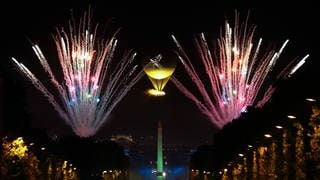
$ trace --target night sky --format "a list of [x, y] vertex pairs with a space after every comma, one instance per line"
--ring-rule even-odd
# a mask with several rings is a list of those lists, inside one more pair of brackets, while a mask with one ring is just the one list
[[[5, 101], [6, 111], [13, 112], [14, 103], [20, 103], [14, 111], [18, 114], [27, 113], [32, 120], [32, 127], [47, 129], [50, 134], [70, 134], [71, 130], [64, 123], [43, 96], [32, 86], [30, 82], [19, 74], [9, 62], [9, 57], [14, 56], [35, 72], [44, 73], [33, 53], [29, 40], [38, 43], [40, 47], [47, 55], [49, 61], [54, 61], [55, 48], [50, 34], [54, 32], [54, 26], [63, 25], [69, 20], [71, 8], [77, 17], [91, 5], [94, 20], [102, 24], [109, 21], [113, 27], [122, 27], [118, 38], [124, 46], [132, 48], [138, 52], [137, 60], [142, 61], [163, 52], [170, 51], [175, 47], [169, 35], [174, 34], [188, 46], [192, 47], [192, 36], [201, 32], [217, 35], [226, 17], [230, 19], [234, 18], [234, 10], [238, 10], [243, 18], [250, 9], [250, 21], [258, 26], [256, 35], [262, 37], [266, 44], [280, 45], [289, 37], [290, 41], [280, 60], [289, 58], [302, 57], [306, 54], [311, 54], [303, 68], [299, 70], [285, 87], [278, 91], [287, 91], [285, 100], [298, 96], [319, 94], [317, 92], [319, 60], [319, 28], [315, 27], [319, 21], [316, 14], [319, 10], [316, 5], [305, 1], [295, 4], [299, 7], [284, 6], [269, 2], [258, 4], [244, 4], [227, 1], [223, 4], [215, 2], [211, 5], [205, 3], [187, 4], [166, 4], [155, 1], [147, 4], [116, 4], [105, 1], [87, 1], [63, 3], [56, 1], [43, 2], [39, 4], [28, 1], [29, 5], [11, 1], [6, 5], [2, 5], [2, 28], [6, 33], [2, 34], [3, 43], [5, 54], [2, 60], [2, 75], [5, 80]], [[112, 114], [110, 121], [96, 134], [100, 138], [107, 137], [113, 134], [131, 134], [135, 136], [146, 136], [155, 135], [156, 121], [162, 119], [164, 124], [164, 141], [168, 143], [183, 144], [202, 144], [211, 138], [216, 129], [198, 110], [194, 104], [186, 98], [169, 82], [165, 89], [167, 96], [158, 98], [147, 96], [144, 91], [152, 86], [145, 76], [120, 103]], [[11, 98], [17, 102], [12, 102], [8, 96], [12, 96], [13, 92], [20, 95]], [[180, 72], [178, 62], [176, 74]]]

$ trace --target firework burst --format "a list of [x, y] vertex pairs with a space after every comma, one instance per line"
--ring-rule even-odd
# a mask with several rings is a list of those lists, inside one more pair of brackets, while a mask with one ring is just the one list
[[[255, 42], [254, 38], [256, 25], [248, 25], [248, 17], [244, 23], [240, 24], [238, 12], [236, 13], [233, 27], [226, 21], [225, 26], [217, 40], [217, 48], [213, 50], [212, 45], [207, 43], [206, 37], [203, 33], [195, 37], [195, 43], [197, 51], [204, 69], [200, 70], [198, 65], [193, 64], [188, 55], [174, 36], [172, 37], [178, 49], [177, 54], [189, 78], [189, 81], [192, 81], [195, 88], [189, 88], [182, 83], [182, 80], [174, 77], [171, 79], [175, 85], [185, 96], [193, 101], [201, 112], [207, 117], [217, 126], [221, 128], [226, 124], [239, 117], [244, 110], [249, 106], [257, 108], [262, 107], [265, 103], [269, 101], [275, 90], [275, 81], [289, 77], [303, 64], [309, 55], [307, 55], [297, 63], [297, 59], [293, 59], [290, 63], [283, 67], [276, 67], [279, 58], [288, 41], [287, 39], [278, 50], [273, 49], [263, 52], [262, 47], [262, 38]], [[197, 90], [197, 92], [192, 90], [191, 89]], [[273, 78], [272, 80], [267, 78]]]
[[139, 71], [137, 65], [132, 64], [136, 54], [131, 50], [126, 52], [119, 56], [120, 58], [116, 60], [115, 52], [118, 41], [116, 38], [117, 31], [110, 37], [105, 40], [98, 39], [97, 34], [97, 26], [92, 26], [90, 21], [91, 17], [90, 13], [85, 13], [84, 18], [80, 20], [78, 26], [74, 21], [70, 22], [68, 28], [57, 28], [53, 37], [57, 50], [59, 62], [63, 76], [62, 82], [59, 82], [48, 61], [42, 52], [38, 45], [33, 45], [32, 48], [44, 70], [48, 74], [51, 84], [56, 88], [57, 92], [51, 90], [25, 66], [14, 58], [11, 59], [18, 68], [47, 99], [58, 113], [72, 129], [77, 136], [84, 137], [89, 137], [94, 135], [97, 131], [108, 119], [112, 111], [128, 92], [131, 88], [144, 74], [142, 70]]

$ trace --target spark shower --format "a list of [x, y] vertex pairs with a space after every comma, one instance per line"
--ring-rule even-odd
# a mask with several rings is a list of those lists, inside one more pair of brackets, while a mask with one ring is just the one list
[[[200, 59], [199, 63], [191, 60], [190, 56], [181, 45], [176, 38], [172, 35], [173, 40], [177, 47], [177, 53], [187, 75], [186, 77], [179, 79], [173, 76], [171, 79], [177, 88], [188, 98], [193, 101], [201, 112], [214, 124], [220, 128], [235, 119], [239, 118], [241, 114], [249, 106], [257, 108], [261, 107], [269, 101], [276, 88], [275, 83], [278, 80], [287, 78], [294, 74], [298, 68], [302, 66], [308, 56], [303, 57], [298, 63], [296, 58], [282, 68], [277, 62], [288, 41], [287, 39], [278, 50], [272, 49], [265, 49], [261, 38], [256, 42], [254, 38], [256, 26], [248, 23], [249, 14], [245, 22], [241, 23], [239, 18], [239, 14], [236, 12], [233, 26], [226, 20], [224, 29], [221, 29], [221, 33], [216, 42], [217, 48], [214, 49], [212, 44], [207, 43], [206, 35], [203, 33], [195, 37], [195, 44], [197, 51], [197, 55]], [[194, 87], [187, 87], [191, 81]]]
[[23, 64], [12, 57], [13, 62], [18, 68], [48, 100], [61, 117], [72, 129], [77, 136], [82, 137], [89, 137], [95, 135], [98, 130], [108, 119], [111, 113], [117, 105], [129, 91], [134, 84], [144, 75], [143, 71], [138, 69], [137, 65], [133, 64], [136, 53], [131, 50], [124, 53], [118, 56], [115, 54], [118, 41], [116, 38], [117, 31], [106, 39], [98, 39], [98, 25], [92, 26], [91, 21], [91, 16], [90, 12], [85, 14], [78, 24], [74, 21], [70, 22], [68, 28], [56, 28], [56, 32], [53, 36], [63, 77], [63, 81], [59, 82], [58, 75], [53, 72], [49, 62], [37, 44], [33, 45], [32, 48], [44, 70], [47, 74], [50, 80], [51, 86], [53, 85], [56, 89], [55, 91], [51, 89], [38, 78]]

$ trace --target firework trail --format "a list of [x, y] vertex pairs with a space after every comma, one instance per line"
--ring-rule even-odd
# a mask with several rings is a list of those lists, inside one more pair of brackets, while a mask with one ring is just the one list
[[[225, 26], [217, 40], [217, 49], [213, 49], [208, 43], [203, 33], [195, 37], [195, 43], [197, 51], [204, 69], [198, 70], [199, 66], [194, 65], [181, 45], [173, 35], [171, 35], [178, 49], [177, 51], [178, 57], [182, 64], [190, 81], [192, 81], [194, 86], [197, 91], [193, 91], [175, 77], [171, 79], [175, 85], [184, 95], [195, 103], [199, 110], [217, 126], [221, 128], [226, 124], [239, 117], [244, 110], [249, 106], [257, 108], [262, 107], [271, 97], [275, 90], [275, 82], [280, 79], [284, 79], [291, 76], [304, 63], [309, 54], [297, 63], [295, 59], [283, 68], [275, 67], [280, 56], [288, 41], [287, 39], [277, 51], [272, 49], [262, 54], [262, 39], [260, 38], [258, 42], [254, 42], [255, 25], [248, 25], [248, 15], [245, 23], [239, 24], [239, 16], [236, 12], [233, 28], [226, 20]], [[270, 78], [274, 78], [270, 82]]]
[[52, 34], [57, 49], [58, 57], [63, 76], [62, 82], [59, 82], [48, 61], [40, 49], [38, 45], [33, 45], [32, 48], [44, 70], [47, 73], [51, 83], [56, 89], [56, 91], [52, 91], [42, 82], [25, 66], [12, 57], [13, 62], [19, 69], [32, 83], [49, 101], [58, 113], [72, 129], [77, 136], [84, 137], [89, 137], [94, 135], [97, 131], [107, 120], [112, 111], [128, 92], [131, 88], [144, 74], [142, 70], [139, 71], [137, 65], [132, 64], [136, 54], [134, 51], [126, 51], [119, 60], [114, 57], [117, 44], [116, 32], [109, 38], [105, 40], [97, 39], [97, 25], [92, 28], [90, 20], [91, 17], [90, 12], [84, 14], [84, 18], [80, 20], [78, 26], [74, 21], [70, 22], [68, 28], [56, 28], [56, 34]]

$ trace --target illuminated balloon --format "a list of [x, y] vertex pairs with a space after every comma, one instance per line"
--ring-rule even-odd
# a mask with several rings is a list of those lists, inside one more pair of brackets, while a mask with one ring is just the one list
[[169, 63], [166, 64], [159, 61], [162, 59], [162, 55], [160, 54], [156, 57], [149, 60], [151, 61], [144, 66], [144, 71], [150, 80], [152, 84], [154, 89], [151, 89], [147, 92], [150, 94], [156, 96], [161, 96], [165, 95], [165, 92], [163, 90], [175, 70], [175, 65], [173, 65]]

